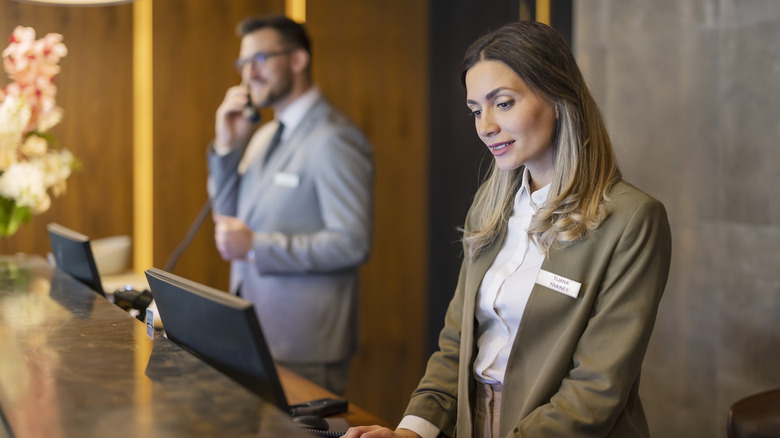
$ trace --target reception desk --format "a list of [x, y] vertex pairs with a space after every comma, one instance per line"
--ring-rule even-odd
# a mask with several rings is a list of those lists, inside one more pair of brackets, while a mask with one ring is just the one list
[[[0, 259], [0, 436], [29, 437], [313, 437], [291, 422], [288, 416], [167, 339], [156, 330], [150, 338], [145, 325], [65, 273], [50, 267], [41, 257], [11, 256]], [[333, 394], [286, 370], [280, 369], [280, 377], [290, 404]], [[330, 421], [340, 429], [349, 425], [381, 423], [378, 419], [351, 404], [348, 412]]]

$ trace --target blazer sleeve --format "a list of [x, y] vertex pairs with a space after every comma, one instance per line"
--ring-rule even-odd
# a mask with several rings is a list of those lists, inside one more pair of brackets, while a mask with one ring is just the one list
[[510, 436], [581, 437], [604, 437], [611, 433], [638, 381], [642, 363], [652, 330], [660, 300], [668, 277], [671, 254], [671, 234], [665, 210], [660, 202], [652, 200], [638, 206], [630, 217], [609, 258], [608, 266], [603, 273], [589, 319], [575, 346], [568, 373], [562, 380], [559, 387], [546, 404], [540, 405], [518, 423]]
[[255, 254], [255, 265], [260, 273], [282, 273], [331, 272], [355, 267], [366, 261], [370, 252], [373, 228], [373, 183], [374, 179], [373, 156], [370, 145], [356, 127], [332, 126], [329, 131], [320, 134], [325, 141], [308, 151], [311, 165], [309, 169], [312, 173], [321, 216], [324, 226], [317, 231], [305, 233], [258, 232], [254, 234], [253, 247]]
[[404, 415], [414, 415], [425, 419], [438, 427], [447, 436], [454, 436], [457, 419], [457, 404], [462, 322], [465, 293], [465, 282], [468, 266], [467, 260], [463, 260], [455, 293], [446, 311], [444, 326], [439, 336], [439, 348], [428, 360], [426, 371], [418, 386], [413, 393]]

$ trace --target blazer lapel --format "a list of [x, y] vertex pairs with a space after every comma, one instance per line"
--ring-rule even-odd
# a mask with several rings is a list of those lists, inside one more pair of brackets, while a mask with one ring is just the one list
[[464, 315], [469, 314], [474, 315], [476, 296], [480, 285], [487, 271], [492, 264], [504, 242], [506, 235], [505, 229], [501, 234], [498, 235], [493, 243], [489, 246], [487, 250], [474, 261], [472, 266], [469, 271], [469, 275], [466, 282], [466, 301], [464, 304]]
[[481, 282], [503, 245], [506, 235], [505, 229], [487, 249], [484, 253], [471, 263], [465, 285], [461, 334], [461, 344], [459, 374], [459, 394], [467, 394], [467, 397], [458, 396], [458, 405], [457, 436], [472, 437], [472, 413], [473, 409], [471, 405], [474, 392], [474, 380], [472, 376], [473, 361], [476, 356], [476, 333], [475, 314], [476, 298]]
[[[244, 176], [246, 180], [240, 196], [246, 199], [252, 199], [252, 202], [238, 203], [247, 205], [247, 209], [240, 216], [245, 222], [250, 223], [257, 208], [262, 202], [269, 189], [273, 184], [275, 174], [283, 170], [299, 150], [306, 146], [307, 138], [327, 113], [329, 106], [321, 96], [311, 107], [300, 123], [288, 137], [280, 143], [274, 153], [264, 165], [264, 156], [257, 157]], [[247, 178], [251, 171], [251, 178]]]

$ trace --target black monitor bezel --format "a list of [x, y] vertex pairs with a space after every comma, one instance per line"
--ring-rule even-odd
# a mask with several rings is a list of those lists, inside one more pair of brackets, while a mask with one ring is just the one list
[[[145, 273], [159, 313], [165, 333], [169, 339], [240, 384], [288, 414], [291, 412], [263, 333], [252, 303], [234, 295], [198, 283], [157, 268], [149, 268]], [[195, 340], [187, 340], [189, 332], [187, 324], [204, 324], [208, 322], [196, 320], [197, 314], [186, 321], [171, 317], [178, 307], [173, 302], [189, 299], [191, 302], [195, 296], [200, 299], [201, 309], [205, 303], [218, 306], [222, 309], [235, 313], [234, 321], [239, 322], [238, 327], [245, 332], [243, 339], [251, 339], [251, 345], [245, 347], [256, 354], [257, 362], [261, 368], [252, 373], [243, 372], [199, 349]], [[219, 337], [220, 331], [216, 330], [212, 334]]]
[[[57, 267], [85, 284], [102, 296], [106, 296], [102, 284], [100, 275], [96, 264], [89, 237], [57, 223], [49, 223], [47, 227], [52, 251]], [[86, 262], [87, 273], [83, 272], [83, 266], [73, 265], [74, 262], [82, 263]]]

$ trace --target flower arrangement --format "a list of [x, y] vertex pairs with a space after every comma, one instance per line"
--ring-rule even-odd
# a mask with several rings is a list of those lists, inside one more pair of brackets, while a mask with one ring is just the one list
[[61, 71], [58, 63], [67, 53], [67, 48], [62, 42], [62, 35], [51, 33], [36, 41], [35, 29], [28, 27], [17, 26], [12, 33], [9, 46], [2, 52], [4, 70], [13, 81], [0, 90], [0, 236], [13, 235], [23, 223], [29, 222], [32, 216], [42, 213], [49, 209], [51, 203], [50, 194], [56, 197], [65, 193], [67, 179], [79, 163], [71, 152], [58, 146], [55, 138], [46, 132], [61, 121], [63, 111], [55, 103], [57, 89], [53, 82], [54, 77]]

